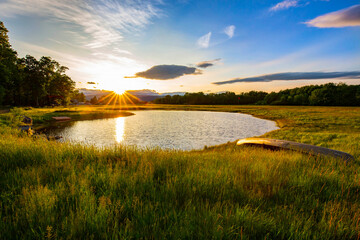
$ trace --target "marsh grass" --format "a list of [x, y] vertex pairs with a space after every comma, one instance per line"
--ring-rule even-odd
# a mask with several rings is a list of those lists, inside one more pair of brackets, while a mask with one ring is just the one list
[[[102, 149], [86, 146], [65, 144], [27, 136], [15, 129], [4, 125], [0, 126], [0, 239], [66, 239], [70, 238], [93, 239], [131, 239], [135, 238], [168, 239], [360, 239], [360, 222], [359, 129], [359, 113], [342, 108], [317, 110], [289, 108], [246, 107], [240, 111], [282, 120], [285, 124], [281, 130], [269, 133], [265, 136], [325, 145], [340, 150], [346, 150], [356, 156], [356, 161], [347, 163], [342, 160], [328, 157], [311, 156], [289, 151], [274, 151], [250, 147], [240, 147], [230, 144], [204, 150], [187, 152], [156, 149], [139, 149], [120, 146]], [[239, 111], [229, 106], [228, 110]], [[342, 116], [341, 111], [348, 114]]]

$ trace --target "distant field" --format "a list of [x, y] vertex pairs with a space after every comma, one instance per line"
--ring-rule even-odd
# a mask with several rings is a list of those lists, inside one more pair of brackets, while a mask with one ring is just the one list
[[141, 150], [119, 146], [111, 149], [101, 149], [60, 143], [27, 136], [11, 127], [16, 125], [16, 113], [33, 117], [36, 124], [46, 123], [53, 116], [70, 116], [77, 120], [119, 116], [120, 107], [108, 106], [32, 109], [0, 114], [0, 218], [0, 239], [54, 238], [111, 239], [154, 238], [187, 239], [191, 238], [244, 239], [360, 239], [360, 107], [244, 106], [137, 105], [121, 107], [126, 112], [138, 109], [194, 110], [240, 112], [276, 121], [281, 129], [265, 134], [264, 137], [290, 140], [322, 146], [348, 152], [354, 156], [356, 160], [347, 164], [339, 159], [311, 156], [285, 151], [274, 151], [250, 147], [238, 147], [233, 144], [226, 144], [201, 151], [171, 151], [156, 149]]

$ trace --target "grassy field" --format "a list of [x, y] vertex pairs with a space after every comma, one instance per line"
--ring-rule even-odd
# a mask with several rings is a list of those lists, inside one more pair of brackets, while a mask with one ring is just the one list
[[310, 156], [294, 152], [269, 150], [250, 147], [237, 147], [234, 143], [198, 151], [166, 151], [158, 149], [141, 150], [119, 146], [107, 149], [99, 149], [77, 145], [63, 144], [29, 136], [16, 130], [17, 116], [24, 114], [33, 117], [36, 124], [44, 123], [53, 116], [71, 116], [76, 119], [111, 117], [127, 113], [119, 112], [120, 108], [104, 107], [89, 107], [18, 110], [0, 114], [0, 239], [66, 239], [70, 238], [93, 239], [135, 239], [139, 238], [158, 239], [360, 239], [360, 108], [342, 107], [231, 106], [200, 106], [144, 105], [121, 107], [127, 112], [136, 109], [196, 110], [240, 112], [277, 121], [281, 129], [263, 135], [267, 137], [290, 140], [322, 146], [348, 152], [355, 157], [355, 161], [346, 164], [343, 160], [326, 157]]

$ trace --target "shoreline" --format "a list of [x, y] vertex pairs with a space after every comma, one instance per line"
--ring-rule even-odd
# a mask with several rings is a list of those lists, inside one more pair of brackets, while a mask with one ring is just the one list
[[[136, 115], [136, 111], [161, 111], [166, 112], [170, 111], [181, 112], [203, 112], [216, 113], [214, 112], [222, 113], [226, 113], [241, 114], [246, 116], [273, 122], [275, 126], [274, 127], [275, 129], [266, 132], [260, 135], [255, 135], [250, 137], [260, 137], [271, 132], [280, 130], [278, 122], [273, 120], [258, 117], [251, 114], [245, 113], [240, 112], [226, 111], [196, 110], [168, 109], [147, 108], [145, 109], [137, 109], [131, 112], [122, 112], [121, 114], [117, 113], [108, 114], [104, 115], [99, 115], [91, 113], [87, 115], [82, 115], [82, 118], [73, 119], [65, 121], [57, 121], [51, 120], [43, 124], [38, 125], [33, 127], [34, 131], [38, 134], [43, 134], [48, 135], [46, 129], [51, 127], [60, 126], [60, 129], [62, 123], [81, 121], [88, 121], [106, 119], [122, 117], [126, 117]], [[165, 150], [170, 150], [193, 151], [201, 151], [205, 149], [209, 149], [218, 146], [233, 143], [237, 141], [242, 138], [237, 138], [234, 140], [226, 141], [222, 143], [218, 143], [211, 145], [205, 144], [202, 148], [190, 149], [176, 149], [178, 148], [170, 149], [162, 149]], [[114, 144], [108, 146], [106, 147], [111, 147], [116, 146], [115, 142]], [[150, 148], [158, 148], [154, 146]]]

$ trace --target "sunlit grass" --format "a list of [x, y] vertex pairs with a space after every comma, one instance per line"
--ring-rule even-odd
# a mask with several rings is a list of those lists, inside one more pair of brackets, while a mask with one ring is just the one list
[[[356, 157], [356, 161], [347, 164], [339, 159], [310, 156], [294, 152], [268, 150], [249, 147], [238, 147], [232, 144], [202, 151], [185, 152], [155, 149], [141, 150], [119, 146], [111, 149], [100, 149], [78, 145], [63, 144], [38, 138], [34, 139], [3, 125], [0, 130], [0, 239], [29, 238], [66, 238], [99, 239], [103, 238], [120, 239], [134, 238], [179, 239], [199, 238], [206, 239], [358, 239], [360, 235], [360, 219], [359, 114], [358, 108], [337, 108], [255, 107], [240, 107], [222, 107], [230, 111], [241, 111], [277, 120], [283, 125], [282, 129], [267, 134], [266, 136], [292, 140], [326, 146], [350, 152]], [[103, 111], [107, 107], [85, 108], [80, 111]], [[47, 113], [48, 110], [29, 110], [31, 114]], [[148, 109], [153, 106], [141, 106]], [[204, 106], [201, 110], [210, 110]], [[163, 106], [168, 109], [174, 106]]]

